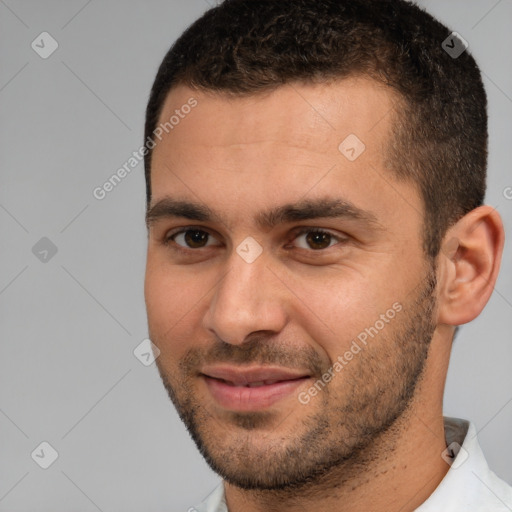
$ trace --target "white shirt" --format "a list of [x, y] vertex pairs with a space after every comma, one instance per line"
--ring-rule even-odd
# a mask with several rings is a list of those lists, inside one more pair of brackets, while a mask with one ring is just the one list
[[[416, 512], [512, 512], [512, 487], [498, 477], [489, 468], [477, 439], [475, 426], [470, 422], [461, 419], [444, 417], [446, 443], [448, 447], [442, 456], [451, 466], [446, 475], [430, 497], [416, 509]], [[200, 505], [189, 509], [189, 512], [229, 512], [225, 500], [222, 482]]]

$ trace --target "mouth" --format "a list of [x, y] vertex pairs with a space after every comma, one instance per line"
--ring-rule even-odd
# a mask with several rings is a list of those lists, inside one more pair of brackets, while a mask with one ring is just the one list
[[216, 366], [203, 369], [201, 376], [204, 380], [210, 394], [216, 403], [225, 409], [233, 411], [255, 411], [265, 409], [290, 396], [311, 377], [308, 373], [295, 371], [277, 367], [255, 367], [247, 368], [223, 366]]

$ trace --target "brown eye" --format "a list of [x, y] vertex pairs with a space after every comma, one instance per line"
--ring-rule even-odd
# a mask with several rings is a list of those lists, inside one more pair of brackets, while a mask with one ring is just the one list
[[200, 229], [192, 229], [188, 228], [177, 232], [167, 237], [166, 241], [168, 243], [171, 241], [175, 243], [180, 247], [187, 249], [198, 249], [203, 248], [208, 246], [209, 237], [212, 236], [207, 232]]
[[297, 241], [303, 237], [304, 243], [298, 246], [303, 249], [318, 251], [329, 248], [342, 240], [341, 237], [338, 237], [324, 230], [308, 228], [303, 228], [296, 236]]
[[327, 233], [311, 232], [307, 234], [306, 239], [307, 243], [309, 244], [311, 248], [316, 250], [320, 249], [324, 249], [329, 247], [331, 239], [331, 235]]
[[185, 241], [189, 246], [194, 248], [201, 247], [205, 246], [209, 235], [205, 232], [198, 230], [189, 230], [184, 233], [184, 237]]

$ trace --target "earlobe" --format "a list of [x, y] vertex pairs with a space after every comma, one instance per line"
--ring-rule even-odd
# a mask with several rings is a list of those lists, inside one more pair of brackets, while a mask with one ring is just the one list
[[485, 205], [472, 210], [448, 230], [444, 238], [438, 261], [439, 277], [439, 323], [451, 325], [459, 325], [467, 323], [477, 317], [481, 312], [490, 298], [498, 275], [504, 243], [504, 230], [501, 218], [497, 211], [492, 207]]

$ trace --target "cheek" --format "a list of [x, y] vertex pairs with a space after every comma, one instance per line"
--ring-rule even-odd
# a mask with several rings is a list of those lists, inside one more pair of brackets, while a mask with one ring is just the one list
[[201, 325], [200, 312], [208, 298], [205, 294], [208, 289], [204, 287], [204, 280], [195, 278], [188, 272], [181, 271], [175, 267], [171, 269], [168, 265], [156, 264], [148, 255], [148, 263], [146, 271], [144, 290], [149, 331], [152, 341], [156, 343], [162, 353], [164, 359], [181, 357], [192, 344], [191, 339], [199, 339], [199, 335], [196, 331]]
[[182, 288], [178, 287], [172, 277], [172, 273], [163, 269], [161, 265], [155, 265], [148, 255], [148, 264], [146, 270], [144, 289], [149, 331], [152, 339], [159, 347], [161, 351], [168, 344], [169, 340], [172, 340], [176, 330], [180, 328], [180, 324], [179, 320], [183, 315], [182, 311], [184, 303], [183, 297], [185, 293]]
[[347, 351], [356, 338], [367, 329], [375, 325], [381, 315], [391, 308], [396, 299], [397, 293], [389, 292], [385, 286], [369, 285], [372, 281], [366, 276], [354, 273], [353, 275], [338, 276], [337, 280], [332, 276], [328, 279], [321, 279], [297, 281], [293, 288], [300, 300], [296, 300], [293, 315], [298, 322], [302, 324], [304, 330], [311, 338], [314, 348], [325, 354], [333, 362]]
[[169, 300], [172, 300], [172, 295], [168, 293], [169, 290], [165, 282], [165, 277], [159, 269], [159, 268], [148, 253], [148, 258], [146, 268], [144, 287], [144, 293], [147, 313], [150, 330], [152, 330], [159, 325], [160, 320], [165, 318], [164, 311], [170, 308], [172, 311], [172, 302], [170, 305]]

